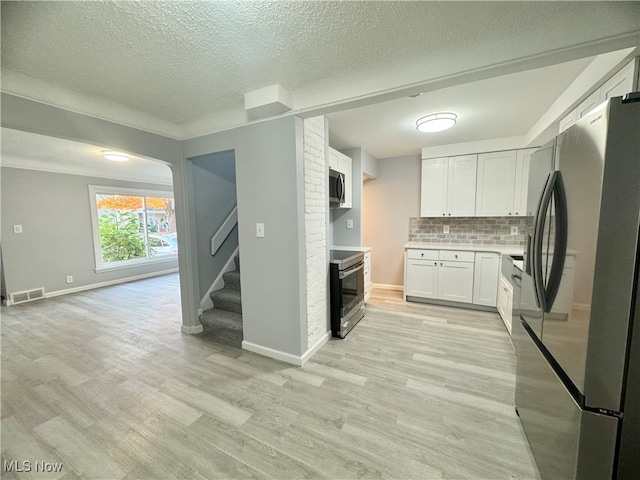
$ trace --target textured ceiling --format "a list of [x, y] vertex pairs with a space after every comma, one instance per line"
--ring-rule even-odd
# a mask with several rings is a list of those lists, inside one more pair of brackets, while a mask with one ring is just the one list
[[447, 86], [469, 82], [467, 75], [506, 65], [512, 72], [553, 63], [595, 54], [606, 43], [640, 30], [640, 2], [428, 2], [264, 1], [90, 1], [60, 2], [2, 1], [1, 6], [2, 90], [176, 138], [187, 138], [250, 122], [243, 106], [243, 94], [278, 82], [291, 92], [293, 112], [337, 111], [352, 101], [372, 101], [412, 86], [454, 78]]

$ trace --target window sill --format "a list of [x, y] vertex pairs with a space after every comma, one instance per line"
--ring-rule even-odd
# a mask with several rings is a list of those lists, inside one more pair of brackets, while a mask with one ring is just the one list
[[120, 270], [141, 267], [148, 265], [152, 265], [173, 262], [177, 262], [179, 256], [175, 255], [171, 255], [164, 258], [160, 258], [151, 260], [134, 261], [129, 263], [113, 265], [106, 265], [94, 268], [95, 273], [101, 273]]

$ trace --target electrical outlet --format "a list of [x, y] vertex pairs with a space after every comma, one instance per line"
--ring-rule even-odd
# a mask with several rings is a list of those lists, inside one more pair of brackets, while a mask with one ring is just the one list
[[353, 219], [347, 219], [346, 221], [346, 225], [347, 229], [353, 229], [354, 225]]
[[68, 284], [73, 283], [73, 276], [70, 275], [66, 277], [66, 283]]
[[450, 226], [448, 225], [443, 225], [443, 233], [445, 234], [449, 234], [450, 232]]
[[510, 229], [510, 234], [513, 235], [517, 235], [519, 234], [519, 230], [518, 226], [512, 226]]
[[13, 225], [13, 229], [15, 234], [22, 234], [23, 232], [23, 230], [22, 225]]
[[265, 234], [264, 225], [264, 223], [256, 223], [256, 237], [260, 238], [264, 238]]

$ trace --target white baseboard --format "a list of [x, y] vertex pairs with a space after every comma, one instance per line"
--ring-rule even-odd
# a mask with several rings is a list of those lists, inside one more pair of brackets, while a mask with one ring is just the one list
[[404, 291], [404, 286], [398, 285], [384, 284], [372, 283], [372, 287], [384, 290], [403, 291]]
[[239, 247], [237, 247], [227, 262], [226, 262], [221, 271], [200, 301], [200, 308], [202, 311], [207, 310], [213, 308], [213, 303], [211, 299], [210, 294], [211, 292], [224, 288], [223, 274], [235, 270], [235, 262], [234, 260], [239, 251]]
[[259, 345], [246, 341], [242, 340], [242, 348], [255, 353], [291, 364], [298, 366], [303, 366], [331, 337], [330, 331], [325, 334], [310, 348], [301, 356], [291, 354]]
[[310, 348], [302, 355], [301, 360], [303, 366], [313, 355], [319, 351], [322, 346], [331, 338], [331, 331], [328, 331]]
[[166, 270], [145, 274], [108, 281], [97, 283], [61, 290], [45, 293], [45, 298], [50, 298], [73, 293], [120, 284], [121, 284], [167, 274], [178, 272], [178, 267]]
[[203, 332], [203, 327], [200, 323], [200, 325], [191, 325], [193, 326], [187, 325], [182, 325], [181, 328], [182, 333], [189, 334], [198, 334]]
[[242, 348], [249, 351], [268, 357], [288, 363], [298, 366], [302, 366], [302, 360], [301, 356], [298, 356], [266, 347], [243, 340], [242, 343]]

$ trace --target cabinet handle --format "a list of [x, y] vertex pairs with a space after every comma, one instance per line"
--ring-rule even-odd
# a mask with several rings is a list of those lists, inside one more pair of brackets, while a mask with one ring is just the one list
[[518, 215], [520, 214], [517, 212], [515, 212], [516, 217]]
[[444, 213], [441, 215], [445, 216], [447, 214]]
[[440, 266], [443, 266], [443, 263], [441, 261]]
[[457, 260], [458, 256], [457, 253], [456, 255], [454, 255]]
[[511, 211], [510, 213], [509, 211], [508, 215], [512, 215]]
[[448, 215], [451, 216], [450, 212]]
[[437, 262], [434, 262], [434, 266], [437, 266]]

